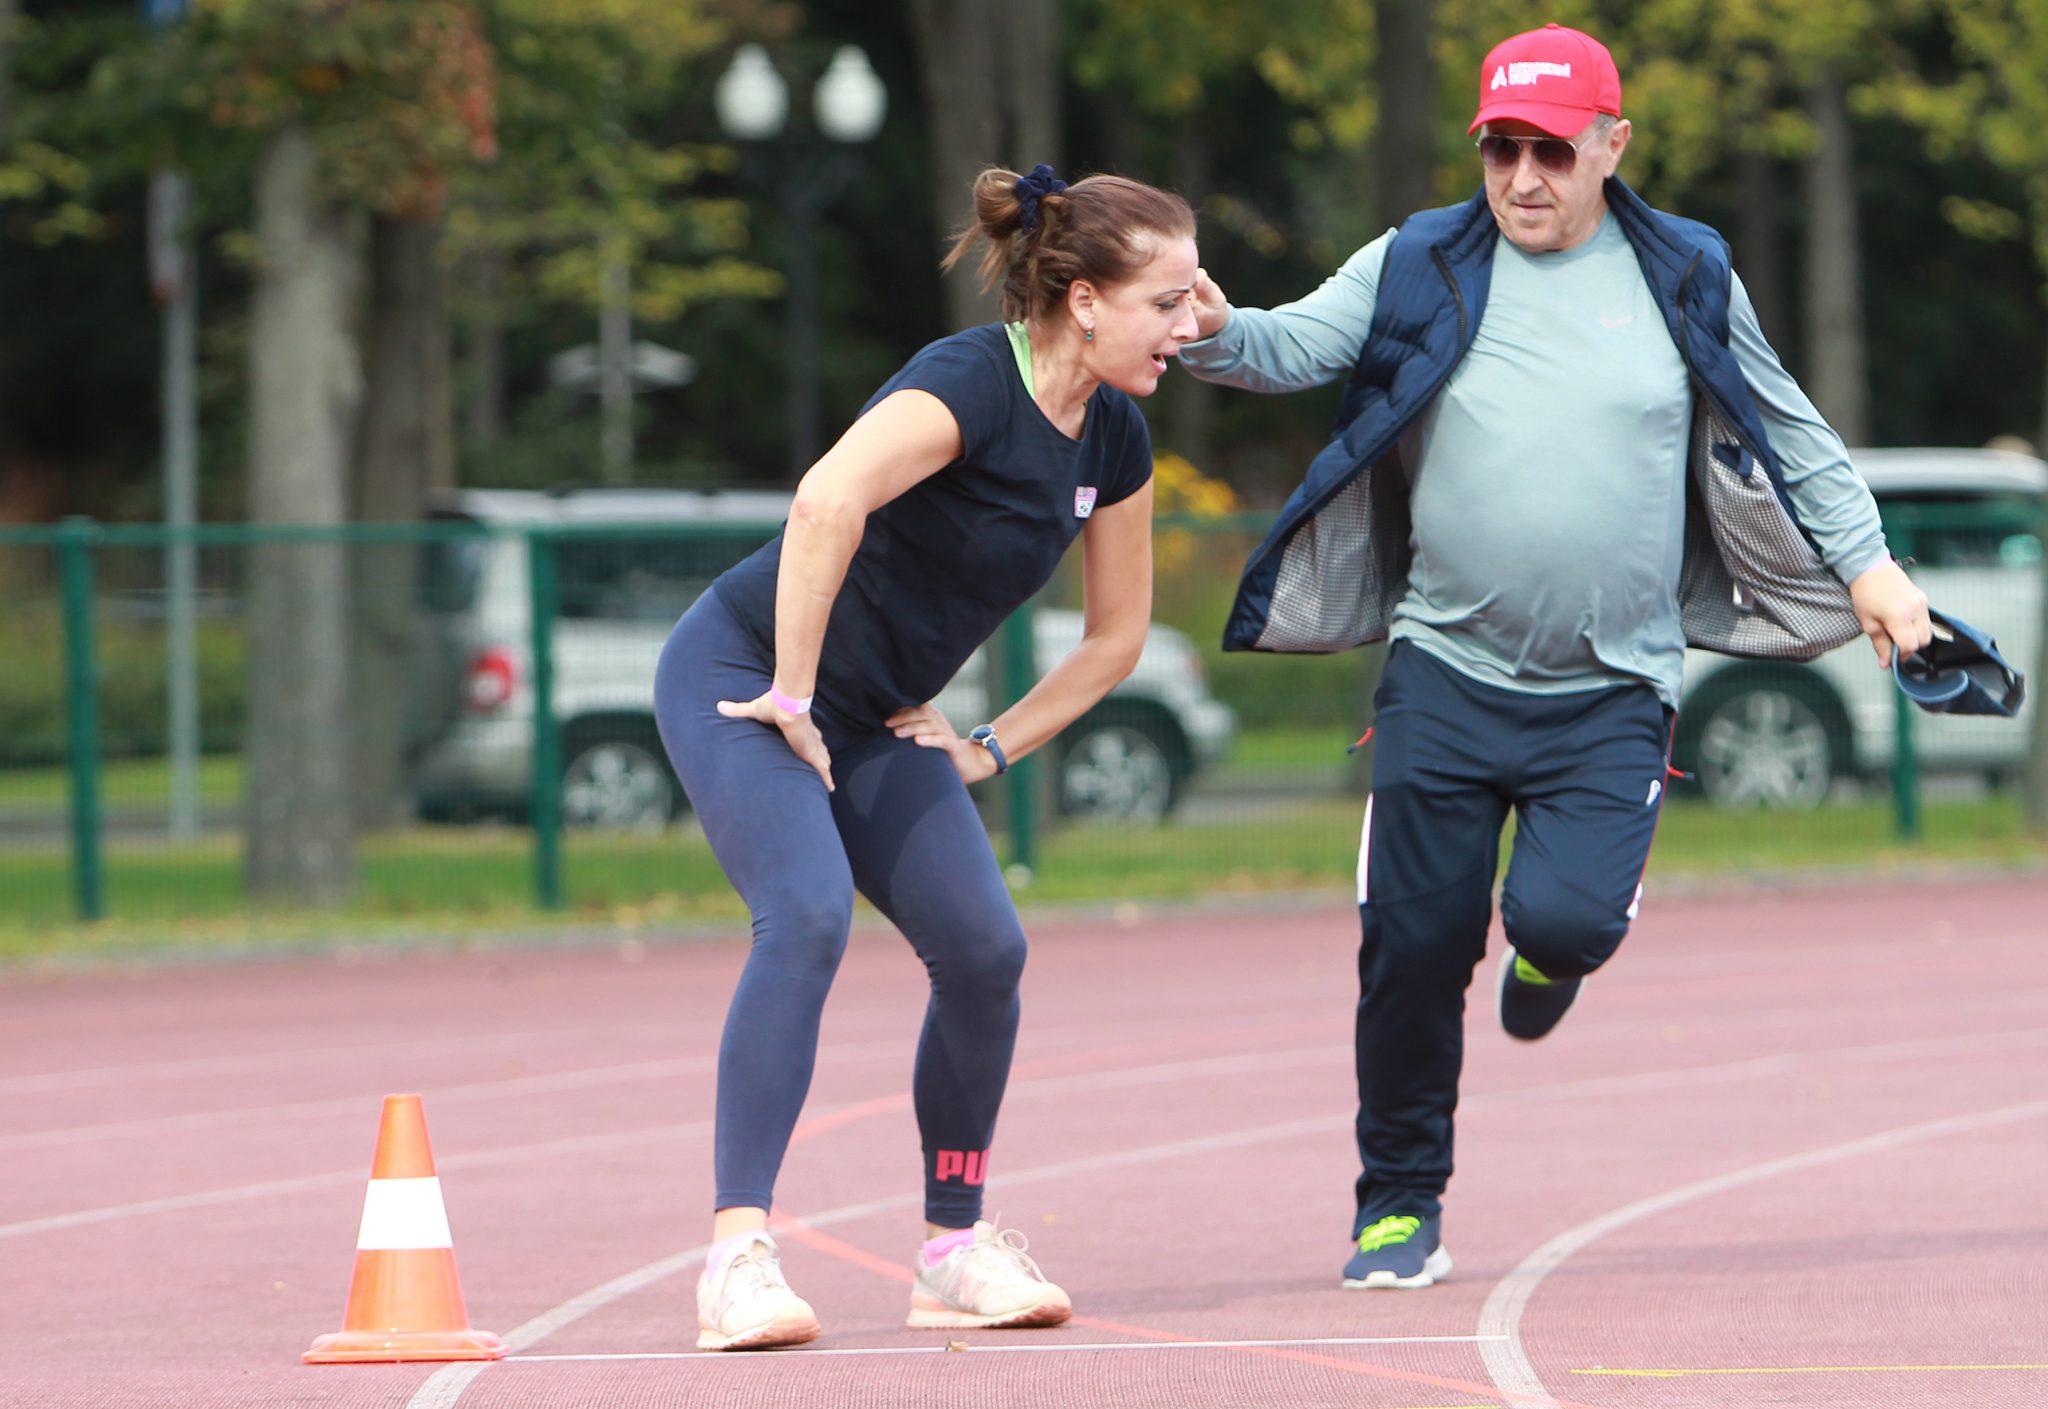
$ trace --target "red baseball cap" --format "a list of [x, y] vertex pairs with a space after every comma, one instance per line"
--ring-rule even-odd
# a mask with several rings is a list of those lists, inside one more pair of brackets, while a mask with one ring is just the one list
[[1512, 37], [1495, 46], [1485, 60], [1480, 73], [1479, 106], [1468, 135], [1487, 122], [1519, 118], [1554, 136], [1572, 137], [1582, 130], [1600, 113], [1621, 116], [1621, 88], [1617, 68], [1607, 47], [1583, 32], [1553, 23]]

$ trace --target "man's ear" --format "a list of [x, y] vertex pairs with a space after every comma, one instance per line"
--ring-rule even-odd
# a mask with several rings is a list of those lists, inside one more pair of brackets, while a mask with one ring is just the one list
[[1610, 131], [1608, 151], [1614, 167], [1618, 168], [1619, 162], [1631, 137], [1632, 129], [1631, 123], [1626, 119], [1619, 119]]

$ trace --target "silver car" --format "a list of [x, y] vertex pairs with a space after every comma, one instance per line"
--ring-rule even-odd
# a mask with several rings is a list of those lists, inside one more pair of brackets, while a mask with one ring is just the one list
[[[1695, 774], [1705, 796], [1726, 806], [1812, 807], [1823, 801], [1838, 781], [1887, 774], [1894, 758], [1898, 691], [1861, 637], [1809, 663], [1740, 660], [1705, 652], [1688, 652], [1675, 751], [1676, 766]], [[1994, 637], [2006, 658], [2025, 672], [2034, 669], [2041, 625], [2043, 574], [2041, 542], [2036, 533], [2048, 495], [2048, 465], [2028, 455], [1988, 449], [1886, 449], [1852, 451], [1853, 461], [1891, 522], [1925, 509], [1925, 526], [1914, 529], [1911, 575], [1937, 609], [1953, 613]], [[2027, 742], [2029, 697], [2020, 720], [1914, 713], [1913, 738], [1918, 760], [1929, 772], [1974, 772], [2001, 783], [2022, 770]]]
[[[435, 516], [490, 528], [673, 525], [678, 532], [562, 538], [558, 543], [559, 609], [552, 636], [555, 676], [553, 707], [563, 739], [563, 810], [571, 826], [659, 827], [688, 808], [655, 732], [652, 693], [655, 664], [674, 622], [710, 582], [773, 535], [791, 503], [787, 492], [592, 491], [556, 495], [523, 491], [466, 491], [452, 497]], [[438, 704], [440, 725], [414, 764], [415, 792], [422, 815], [436, 819], [525, 814], [531, 789], [532, 704], [528, 561], [523, 534], [509, 532], [460, 537], [432, 546], [423, 572], [421, 669]], [[1192, 776], [1228, 749], [1235, 716], [1207, 690], [1198, 652], [1180, 632], [1155, 624], [1134, 673], [1050, 747], [1055, 803], [1066, 816], [1155, 822], [1170, 814]], [[937, 700], [947, 717], [962, 728], [989, 718], [984, 655], [978, 651]], [[1045, 608], [1034, 613], [1036, 663], [1042, 669], [1073, 648], [1083, 632], [1079, 613]]]

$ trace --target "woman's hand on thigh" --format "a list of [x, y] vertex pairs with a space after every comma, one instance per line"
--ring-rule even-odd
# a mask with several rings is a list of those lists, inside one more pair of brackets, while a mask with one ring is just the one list
[[809, 713], [792, 714], [778, 707], [766, 692], [749, 702], [719, 701], [716, 708], [724, 717], [749, 719], [779, 728], [794, 754], [817, 771], [828, 792], [834, 790], [829, 751]]
[[987, 750], [972, 742], [961, 738], [934, 704], [928, 702], [922, 705], [905, 707], [892, 714], [885, 722], [897, 738], [910, 739], [920, 747], [944, 749], [964, 783], [972, 784], [993, 775], [995, 768], [993, 756]]

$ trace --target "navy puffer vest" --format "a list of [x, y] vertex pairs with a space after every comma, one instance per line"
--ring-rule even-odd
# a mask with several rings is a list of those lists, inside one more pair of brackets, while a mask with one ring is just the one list
[[[1333, 652], [1384, 639], [1406, 586], [1411, 556], [1407, 482], [1391, 457], [1402, 436], [1435, 399], [1471, 346], [1486, 305], [1498, 228], [1482, 192], [1462, 205], [1419, 213], [1403, 225], [1387, 251], [1369, 335], [1340, 404], [1335, 432], [1245, 568], [1222, 644], [1229, 650]], [[1684, 554], [1679, 587], [1680, 619], [1690, 645], [1738, 655], [1809, 659], [1861, 634], [1848, 594], [1797, 519], [1760, 417], [1729, 344], [1731, 269], [1724, 243], [1709, 226], [1653, 210], [1616, 178], [1606, 182], [1607, 205], [1633, 249], [1695, 387]]]

